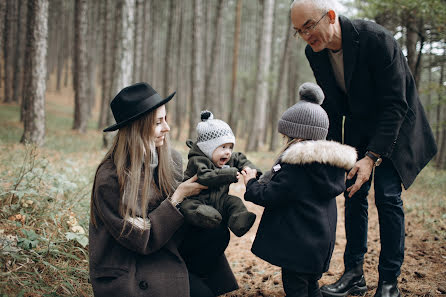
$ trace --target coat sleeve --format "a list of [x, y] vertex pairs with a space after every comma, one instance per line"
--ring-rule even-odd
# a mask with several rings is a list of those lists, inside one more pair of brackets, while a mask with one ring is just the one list
[[295, 165], [282, 164], [282, 168], [278, 172], [274, 174], [271, 180], [267, 183], [260, 183], [255, 179], [249, 180], [246, 186], [246, 191], [244, 197], [245, 200], [264, 207], [271, 207], [283, 205], [291, 202], [292, 200], [299, 199], [298, 194], [300, 188], [305, 189], [309, 185], [305, 186], [305, 182], [302, 168]]
[[234, 166], [240, 171], [244, 169], [242, 168], [249, 167], [252, 169], [256, 169], [258, 173], [257, 174], [259, 177], [262, 173], [262, 171], [249, 160], [248, 159], [243, 153], [239, 152], [234, 152], [232, 156], [233, 159], [234, 157]]
[[408, 109], [405, 92], [406, 88], [405, 58], [402, 53], [400, 48], [394, 38], [388, 34], [382, 33], [382, 36], [372, 35], [371, 40], [374, 45], [369, 52], [372, 56], [370, 60], [370, 65], [376, 85], [377, 95], [377, 102], [379, 113], [375, 132], [366, 149], [375, 152], [387, 157], [391, 155], [394, 146], [401, 126]]
[[97, 217], [103, 222], [104, 226], [117, 242], [127, 248], [141, 254], [150, 254], [159, 250], [167, 243], [182, 224], [184, 219], [180, 212], [166, 199], [154, 210], [150, 212], [145, 222], [140, 218], [125, 221], [119, 213], [120, 194], [118, 181], [116, 173], [108, 170], [101, 172], [100, 168], [96, 176], [94, 191], [94, 210]]
[[233, 183], [238, 181], [236, 176], [238, 170], [234, 167], [224, 168], [214, 168], [211, 163], [211, 162], [208, 158], [202, 157], [204, 158], [197, 158], [196, 160], [198, 183], [210, 187], [216, 187], [222, 185]]

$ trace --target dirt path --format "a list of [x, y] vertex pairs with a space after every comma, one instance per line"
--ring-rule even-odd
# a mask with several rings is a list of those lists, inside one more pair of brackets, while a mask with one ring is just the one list
[[[446, 296], [446, 248], [445, 241], [436, 237], [424, 230], [423, 226], [415, 222], [411, 214], [406, 214], [406, 238], [405, 259], [399, 279], [399, 286], [403, 296]], [[246, 206], [258, 216], [252, 229], [240, 239], [231, 234], [231, 241], [226, 252], [229, 261], [240, 286], [239, 290], [226, 294], [225, 297], [246, 296], [284, 296], [282, 286], [280, 269], [254, 256], [250, 251], [251, 246], [255, 236], [263, 209], [263, 208], [246, 201]], [[378, 277], [377, 270], [380, 247], [379, 242], [379, 227], [376, 207], [374, 206], [373, 195], [369, 196], [369, 204], [368, 252], [365, 257], [365, 263], [364, 267], [366, 280], [370, 291], [364, 296], [373, 296], [377, 285]], [[344, 197], [337, 197], [338, 211], [337, 240], [329, 271], [320, 280], [321, 285], [333, 282], [343, 273], [343, 255], [345, 243], [344, 220]], [[231, 185], [231, 193], [242, 198], [245, 189], [242, 183]]]

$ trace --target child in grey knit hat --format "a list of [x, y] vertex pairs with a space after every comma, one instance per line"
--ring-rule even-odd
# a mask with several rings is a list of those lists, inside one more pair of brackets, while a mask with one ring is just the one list
[[234, 135], [228, 124], [221, 120], [215, 119], [210, 111], [201, 111], [201, 121], [197, 126], [197, 143], [187, 142], [190, 148], [187, 167], [184, 176], [185, 180], [197, 174], [197, 182], [208, 187], [208, 189], [201, 191], [199, 195], [185, 199], [180, 206], [180, 210], [185, 217], [186, 222], [202, 228], [214, 228], [223, 223], [237, 236], [243, 236], [252, 226], [256, 218], [255, 214], [247, 210], [242, 200], [238, 197], [228, 194], [230, 184], [238, 181], [241, 176], [239, 172], [247, 167], [256, 168], [241, 152], [232, 152], [235, 141]]
[[278, 131], [285, 136], [287, 141], [268, 177], [261, 178], [262, 182], [256, 181], [256, 171], [248, 168], [242, 171], [246, 187], [245, 200], [265, 207], [252, 248], [253, 253], [272, 264], [282, 268], [282, 280], [286, 296], [321, 296], [318, 281], [323, 273], [328, 269], [335, 242], [337, 211], [335, 198], [345, 190], [345, 171], [352, 168], [356, 160], [356, 152], [354, 148], [331, 141], [325, 140], [328, 132], [329, 122], [327, 114], [321, 106], [324, 99], [324, 94], [318, 85], [311, 83], [303, 83], [299, 89], [300, 101], [285, 111], [278, 122]]

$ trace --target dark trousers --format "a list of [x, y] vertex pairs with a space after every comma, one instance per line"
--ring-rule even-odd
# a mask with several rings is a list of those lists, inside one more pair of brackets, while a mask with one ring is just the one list
[[219, 261], [229, 243], [230, 235], [228, 228], [221, 223], [216, 229], [203, 229], [195, 226], [187, 225], [185, 232], [185, 237], [182, 244], [180, 246], [179, 251], [185, 262], [189, 272], [190, 296], [193, 297], [210, 297], [220, 295], [213, 292], [212, 287], [207, 276], [217, 269], [218, 265], [222, 265]]
[[[402, 190], [400, 178], [393, 165], [391, 160], [385, 158], [380, 166], [375, 167], [374, 179], [375, 201], [378, 212], [381, 249], [378, 268], [380, 280], [394, 281], [399, 275], [404, 256], [405, 229], [403, 203], [401, 199], [401, 194]], [[348, 192], [344, 192], [345, 200], [345, 229], [347, 242], [344, 255], [344, 261], [345, 269], [347, 270], [363, 263], [364, 255], [367, 251], [368, 207], [367, 197], [371, 184], [371, 179], [361, 187], [361, 189], [348, 199]], [[347, 188], [354, 183], [355, 179], [347, 180]]]
[[306, 274], [298, 273], [294, 271], [288, 269], [282, 268], [282, 280], [285, 293], [287, 297], [322, 297], [319, 287], [318, 281], [322, 275], [310, 274]]

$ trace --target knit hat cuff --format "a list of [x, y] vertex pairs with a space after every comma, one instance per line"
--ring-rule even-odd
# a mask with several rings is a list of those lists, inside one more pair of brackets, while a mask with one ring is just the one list
[[234, 135], [224, 135], [217, 138], [215, 138], [202, 142], [198, 142], [197, 145], [204, 154], [210, 159], [212, 159], [212, 155], [216, 148], [221, 145], [227, 143], [231, 143], [235, 145], [235, 139]]
[[278, 121], [278, 131], [283, 134], [290, 137], [295, 138], [307, 139], [316, 140], [325, 140], [328, 133], [328, 129], [323, 128], [319, 127], [300, 124], [284, 120], [283, 118]]

